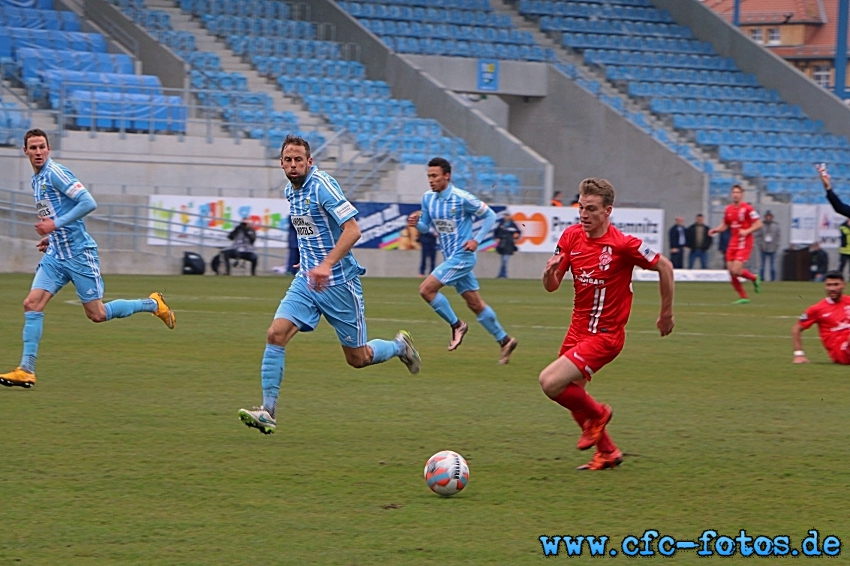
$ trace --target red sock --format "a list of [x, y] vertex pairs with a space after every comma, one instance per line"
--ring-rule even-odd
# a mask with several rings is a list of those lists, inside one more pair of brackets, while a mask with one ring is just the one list
[[586, 414], [582, 412], [571, 411], [571, 415], [579, 426], [579, 427], [583, 429], [583, 424], [587, 418]]
[[614, 452], [617, 448], [607, 431], [605, 430], [596, 445], [596, 451], [604, 453], [609, 453]]
[[[586, 418], [600, 419], [603, 415], [602, 406], [589, 395], [584, 388], [574, 383], [570, 383], [554, 400], [559, 404], [572, 412], [574, 417], [579, 424]], [[581, 416], [582, 421], [578, 421]]]
[[743, 288], [737, 276], [731, 276], [731, 284], [741, 298], [748, 298], [746, 293]]
[[755, 281], [756, 279], [756, 275], [755, 275], [751, 272], [745, 269], [744, 268], [741, 272], [740, 276], [750, 281]]

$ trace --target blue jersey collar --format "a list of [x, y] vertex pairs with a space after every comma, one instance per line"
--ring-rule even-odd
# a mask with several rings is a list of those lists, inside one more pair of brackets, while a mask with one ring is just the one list
[[440, 199], [446, 199], [451, 193], [454, 188], [454, 184], [450, 183], [449, 184], [443, 191], [437, 193], [437, 198]]
[[[302, 184], [301, 188], [305, 187], [311, 180], [314, 173], [318, 170], [317, 166], [313, 165], [310, 169]], [[293, 186], [291, 181], [289, 181], [288, 186], [294, 190], [298, 190]]]

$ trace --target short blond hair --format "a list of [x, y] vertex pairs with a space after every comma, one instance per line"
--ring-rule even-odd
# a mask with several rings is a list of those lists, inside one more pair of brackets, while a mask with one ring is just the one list
[[582, 196], [596, 195], [601, 197], [603, 206], [613, 206], [615, 198], [615, 191], [611, 183], [605, 179], [587, 178], [580, 183], [579, 190], [579, 194]]

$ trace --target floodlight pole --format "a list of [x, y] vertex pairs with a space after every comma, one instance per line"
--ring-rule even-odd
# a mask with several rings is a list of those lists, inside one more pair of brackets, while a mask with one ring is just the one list
[[732, 22], [735, 27], [739, 27], [740, 21], [740, 4], [741, 0], [734, 0], [733, 15], [733, 22]]
[[848, 3], [850, 0], [839, 0], [838, 22], [835, 59], [834, 58], [835, 81], [834, 91], [837, 96], [843, 100], [845, 97], [845, 91], [847, 56], [848, 11]]

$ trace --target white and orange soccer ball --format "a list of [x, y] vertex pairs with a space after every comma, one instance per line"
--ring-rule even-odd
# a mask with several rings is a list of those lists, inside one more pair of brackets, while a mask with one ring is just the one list
[[446, 450], [436, 453], [427, 461], [424, 471], [424, 477], [428, 486], [433, 492], [445, 496], [451, 496], [463, 490], [467, 484], [469, 476], [469, 468], [465, 459], [458, 453]]

